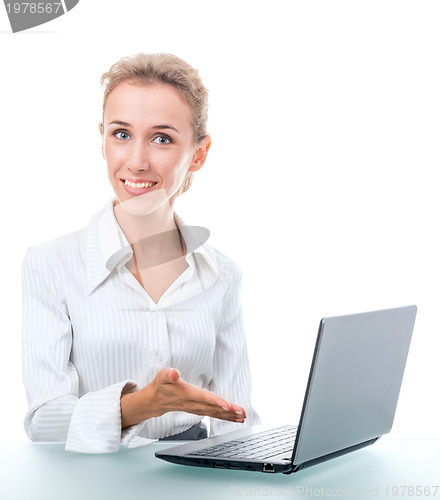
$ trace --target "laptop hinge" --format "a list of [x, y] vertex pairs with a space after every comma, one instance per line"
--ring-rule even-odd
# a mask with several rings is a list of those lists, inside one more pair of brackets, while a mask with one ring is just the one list
[[294, 464], [292, 470], [285, 473], [289, 474], [293, 472], [296, 472], [301, 470], [315, 465], [338, 457], [357, 450], [361, 449], [365, 447], [374, 444], [378, 440], [380, 436], [367, 441], [366, 441], [350, 447], [337, 451], [297, 465]]

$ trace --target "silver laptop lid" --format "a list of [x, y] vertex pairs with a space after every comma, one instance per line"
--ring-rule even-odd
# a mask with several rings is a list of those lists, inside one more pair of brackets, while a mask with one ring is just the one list
[[381, 436], [391, 430], [417, 311], [416, 305], [399, 308], [337, 317], [325, 318], [321, 321], [295, 445], [292, 458], [293, 464], [300, 464]]

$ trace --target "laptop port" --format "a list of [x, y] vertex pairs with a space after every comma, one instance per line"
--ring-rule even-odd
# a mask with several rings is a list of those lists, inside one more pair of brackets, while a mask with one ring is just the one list
[[228, 467], [229, 469], [238, 470], [239, 470], [239, 466], [238, 464], [230, 463], [229, 462]]
[[225, 468], [225, 464], [221, 462], [214, 462], [214, 467], [217, 468]]
[[263, 472], [275, 472], [273, 464], [265, 463], [264, 462], [263, 468]]

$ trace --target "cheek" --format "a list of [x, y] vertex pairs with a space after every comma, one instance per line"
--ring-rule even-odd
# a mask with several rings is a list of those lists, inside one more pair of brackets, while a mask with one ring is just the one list
[[169, 153], [165, 154], [158, 153], [157, 155], [151, 155], [151, 165], [164, 176], [171, 177], [180, 177], [182, 173], [186, 171], [189, 166], [189, 162], [190, 156], [187, 154], [182, 155], [180, 152], [174, 152], [170, 151]]
[[119, 164], [121, 163], [121, 155], [119, 151], [115, 148], [112, 147], [108, 145], [104, 146], [104, 152], [109, 171], [117, 169]]

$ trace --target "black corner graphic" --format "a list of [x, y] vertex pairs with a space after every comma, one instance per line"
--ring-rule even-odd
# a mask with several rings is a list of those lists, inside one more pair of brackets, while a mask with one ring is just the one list
[[30, 2], [3, 0], [13, 33], [23, 31], [41, 25], [59, 17], [69, 11], [79, 3], [79, 0], [64, 0], [64, 2], [59, 0]]
[[65, 0], [65, 2], [66, 10], [69, 11], [73, 8], [78, 4], [79, 0]]

